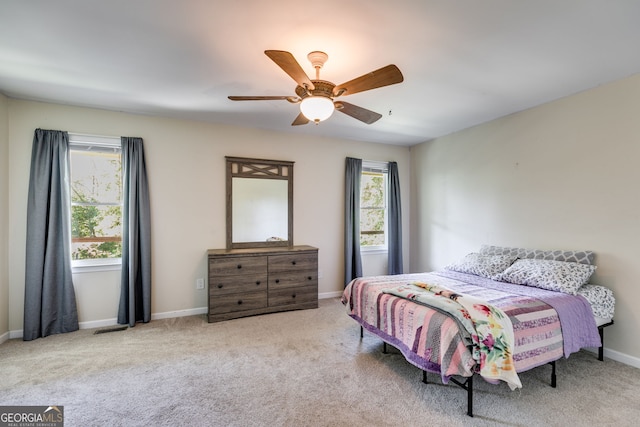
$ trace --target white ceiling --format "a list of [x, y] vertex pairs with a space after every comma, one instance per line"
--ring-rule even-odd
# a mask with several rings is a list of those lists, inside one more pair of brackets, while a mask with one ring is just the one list
[[[331, 0], [304, 2], [289, 0], [0, 0], [0, 92], [10, 97], [108, 109], [366, 141], [406, 145], [418, 143], [640, 72], [640, 0]], [[262, 52], [269, 49], [290, 51], [312, 79], [316, 74], [305, 56], [312, 50], [324, 50], [330, 57], [321, 72], [321, 78], [340, 84], [393, 62], [404, 73], [404, 83], [352, 95], [343, 100], [383, 114], [379, 121], [369, 126], [339, 112], [320, 125], [291, 126], [299, 107], [284, 101], [232, 102], [226, 95], [293, 95], [296, 83]]]

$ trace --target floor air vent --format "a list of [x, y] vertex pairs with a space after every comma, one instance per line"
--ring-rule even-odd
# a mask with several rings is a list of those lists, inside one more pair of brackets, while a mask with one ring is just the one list
[[127, 326], [120, 326], [116, 327], [106, 328], [98, 330], [97, 330], [93, 333], [96, 334], [100, 334], [112, 332], [122, 331], [127, 329], [129, 327]]

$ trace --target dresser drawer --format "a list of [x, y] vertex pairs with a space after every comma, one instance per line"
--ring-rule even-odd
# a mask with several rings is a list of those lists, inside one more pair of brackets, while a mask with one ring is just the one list
[[232, 293], [246, 293], [256, 291], [261, 291], [267, 289], [268, 278], [266, 274], [261, 274], [257, 275], [237, 276], [215, 276], [209, 277], [209, 292], [210, 296], [224, 295]]
[[209, 307], [209, 314], [216, 314], [243, 311], [263, 308], [267, 307], [267, 292], [265, 289], [264, 291], [252, 292], [241, 294], [232, 294], [216, 296], [210, 296]]
[[318, 298], [317, 290], [317, 286], [302, 286], [296, 287], [273, 290], [270, 289], [269, 294], [269, 306], [282, 306], [294, 304], [300, 304], [317, 302]]
[[318, 268], [317, 253], [311, 253], [307, 252], [305, 253], [294, 253], [279, 255], [273, 255], [269, 256], [268, 265], [269, 272], [270, 274], [283, 271], [309, 270], [313, 270], [317, 271]]
[[209, 260], [209, 276], [221, 276], [265, 274], [267, 273], [267, 256], [247, 256], [245, 257], [236, 257], [214, 258]]
[[317, 270], [308, 270], [306, 271], [292, 271], [281, 272], [269, 275], [269, 290], [279, 289], [292, 287], [305, 286], [313, 286], [317, 288]]

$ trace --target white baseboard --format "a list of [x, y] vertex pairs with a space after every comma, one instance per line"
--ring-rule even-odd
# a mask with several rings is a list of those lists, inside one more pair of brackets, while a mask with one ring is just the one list
[[117, 318], [113, 318], [109, 319], [105, 319], [93, 321], [80, 322], [79, 324], [79, 328], [82, 329], [91, 329], [96, 328], [107, 327], [117, 325]]
[[201, 307], [199, 308], [189, 309], [152, 314], [152, 320], [156, 320], [163, 319], [189, 316], [205, 314], [209, 311], [207, 307]]
[[[155, 320], [181, 317], [204, 314], [207, 314], [207, 307], [181, 310], [165, 312], [152, 314], [151, 320]], [[85, 322], [80, 322], [79, 327], [82, 329], [90, 329], [117, 325], [117, 318], [113, 318], [111, 319], [107, 319]]]
[[[604, 358], [614, 360], [621, 363], [640, 369], [640, 358], [635, 357], [613, 350], [604, 347]], [[587, 348], [583, 350], [596, 354], [594, 355], [598, 355], [598, 348]]]
[[8, 332], [6, 332], [1, 335], [0, 336], [0, 344], [1, 344], [10, 339], [10, 333]]
[[319, 299], [327, 299], [332, 298], [341, 297], [343, 293], [342, 291], [336, 291], [338, 292], [334, 292], [320, 293], [318, 296]]
[[604, 350], [604, 358], [608, 358], [636, 368], [640, 368], [640, 358], [634, 357], [614, 350], [610, 350], [606, 348]]

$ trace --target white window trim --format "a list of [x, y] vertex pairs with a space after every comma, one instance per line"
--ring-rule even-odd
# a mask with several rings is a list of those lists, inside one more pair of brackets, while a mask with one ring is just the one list
[[388, 253], [388, 249], [387, 247], [379, 246], [360, 246], [361, 250], [361, 254], [366, 255], [386, 254]]
[[[373, 246], [360, 246], [361, 253], [366, 255], [383, 254], [388, 253], [388, 200], [387, 201], [385, 212], [385, 241], [387, 244], [383, 245]], [[387, 174], [387, 187], [388, 185], [388, 162], [366, 160], [362, 160], [362, 167], [363, 171], [367, 169], [381, 172]], [[388, 198], [388, 188], [387, 188], [386, 194]]]
[[[121, 270], [122, 258], [99, 258], [97, 259], [71, 260], [72, 274], [106, 271]], [[70, 148], [88, 146], [97, 146], [107, 148], [121, 149], [121, 138], [116, 136], [105, 136], [85, 134], [75, 133], [68, 133], [69, 137], [69, 142]]]
[[72, 260], [72, 274], [85, 273], [108, 271], [121, 270], [122, 258], [102, 258], [100, 259], [94, 259]]
[[120, 149], [122, 145], [121, 144], [121, 138], [114, 136], [106, 136], [94, 135], [75, 133], [68, 133], [69, 137], [69, 143], [71, 147], [76, 146], [92, 146], [111, 147]]

